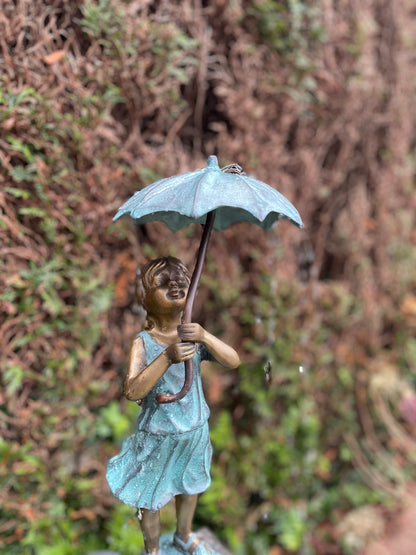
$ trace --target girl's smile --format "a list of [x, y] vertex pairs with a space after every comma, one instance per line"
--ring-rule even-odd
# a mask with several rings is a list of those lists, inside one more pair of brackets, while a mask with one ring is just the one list
[[148, 291], [146, 297], [146, 306], [148, 311], [153, 312], [152, 309], [156, 308], [159, 312], [164, 309], [183, 309], [185, 302], [189, 285], [187, 278], [176, 271], [164, 270], [155, 276], [153, 280], [152, 285]]
[[[175, 299], [181, 299], [185, 297], [185, 291], [183, 287], [181, 288], [177, 281], [171, 280], [168, 283], [168, 290], [167, 295], [172, 298]], [[187, 284], [185, 284], [185, 288], [187, 291]]]

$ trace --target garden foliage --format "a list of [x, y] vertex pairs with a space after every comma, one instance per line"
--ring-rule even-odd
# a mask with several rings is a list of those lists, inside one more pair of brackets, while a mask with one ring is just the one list
[[[194, 319], [236, 346], [244, 362], [238, 371], [225, 374], [215, 365], [206, 369], [207, 396], [212, 409], [213, 485], [201, 498], [195, 523], [212, 527], [237, 555], [257, 553], [350, 553], [370, 540], [353, 527], [339, 527], [347, 515], [364, 506], [398, 502], [415, 459], [416, 273], [415, 197], [414, 14], [405, 0], [323, 2], [258, 0], [225, 2], [98, 0], [13, 2], [4, 0], [0, 20], [0, 276], [1, 430], [0, 551], [7, 554], [72, 555], [107, 546], [126, 555], [139, 552], [142, 540], [133, 512], [113, 500], [105, 481], [105, 464], [133, 428], [138, 407], [122, 398], [122, 383], [130, 342], [143, 320], [134, 298], [134, 272], [149, 256], [171, 253], [192, 265], [197, 233], [191, 228], [175, 234], [155, 223], [136, 229], [127, 222], [111, 223], [115, 210], [136, 190], [159, 178], [204, 166], [207, 155], [217, 154], [222, 164], [236, 162], [286, 195], [298, 207], [305, 224], [305, 232], [281, 222], [267, 235], [252, 226], [239, 225], [213, 237]], [[172, 508], [167, 508], [163, 527], [173, 527]]]

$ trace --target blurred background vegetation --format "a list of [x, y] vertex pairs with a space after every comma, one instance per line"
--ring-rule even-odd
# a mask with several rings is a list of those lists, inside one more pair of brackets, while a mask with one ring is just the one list
[[[138, 407], [122, 398], [122, 383], [130, 342], [143, 320], [134, 301], [135, 268], [150, 257], [170, 253], [192, 265], [199, 230], [187, 229], [175, 235], [158, 223], [135, 229], [128, 220], [112, 224], [114, 212], [133, 192], [159, 178], [203, 167], [207, 156], [216, 153], [221, 165], [237, 161], [254, 176], [276, 187], [296, 205], [305, 221], [305, 232], [281, 222], [269, 234], [244, 224], [214, 235], [194, 319], [237, 347], [244, 362], [238, 371], [225, 374], [212, 365], [206, 371], [206, 392], [212, 411], [213, 485], [201, 498], [195, 524], [211, 526], [236, 555], [300, 553], [307, 555], [357, 553], [382, 530], [390, 514], [404, 501], [408, 481], [414, 479], [416, 436], [415, 364], [416, 360], [415, 101], [416, 12], [407, 0], [232, 0], [73, 0], [4, 1], [0, 18], [0, 215], [1, 491], [1, 554], [77, 555], [106, 546], [127, 555], [139, 553], [142, 540], [132, 510], [115, 501], [105, 482], [105, 465], [134, 427]], [[173, 526], [173, 509], [165, 508], [164, 528]], [[266, 389], [264, 367], [271, 365], [271, 386]]]

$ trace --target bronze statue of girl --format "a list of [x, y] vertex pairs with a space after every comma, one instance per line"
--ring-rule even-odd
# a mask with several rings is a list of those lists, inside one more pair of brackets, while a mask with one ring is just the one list
[[[191, 525], [199, 494], [206, 490], [210, 483], [211, 446], [208, 427], [209, 410], [203, 395], [201, 379], [201, 361], [214, 359], [226, 368], [236, 368], [239, 364], [239, 357], [235, 350], [208, 332], [197, 323], [180, 324], [190, 281], [189, 274], [185, 266], [177, 258], [165, 257], [148, 262], [142, 269], [139, 285], [141, 300], [147, 312], [147, 319], [144, 329], [133, 342], [125, 385], [125, 396], [132, 401], [141, 400], [141, 411], [138, 418], [136, 432], [124, 441], [120, 453], [109, 461], [107, 469], [107, 480], [115, 496], [128, 505], [137, 508], [144, 538], [146, 554], [159, 554], [183, 552], [198, 555], [216, 554], [215, 550], [192, 534]], [[177, 524], [171, 547], [160, 550], [159, 542], [160, 532], [159, 510], [174, 497], [176, 504]], [[171, 395], [179, 390], [184, 380], [184, 360], [193, 359], [194, 377], [191, 388], [185, 397], [172, 403], [160, 404], [156, 398], [159, 393]]]

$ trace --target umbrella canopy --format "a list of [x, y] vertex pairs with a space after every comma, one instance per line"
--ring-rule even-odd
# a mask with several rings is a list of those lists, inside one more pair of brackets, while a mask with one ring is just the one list
[[226, 173], [220, 170], [216, 156], [209, 156], [206, 168], [160, 180], [133, 195], [117, 212], [114, 221], [125, 215], [129, 214], [137, 224], [144, 224], [153, 221], [161, 221], [175, 231], [191, 223], [205, 224], [207, 213], [216, 210], [214, 228], [221, 231], [238, 222], [254, 223], [268, 230], [277, 220], [285, 218], [302, 228], [302, 221], [296, 208], [280, 193], [265, 183], [240, 173]]
[[[296, 208], [282, 195], [267, 184], [247, 176], [236, 163], [220, 170], [216, 156], [208, 156], [206, 168], [160, 180], [133, 195], [127, 202], [120, 207], [113, 220], [115, 221], [125, 215], [130, 215], [137, 224], [143, 224], [153, 221], [161, 221], [175, 231], [191, 223], [204, 224], [204, 229], [182, 319], [183, 324], [191, 321], [192, 309], [197, 287], [201, 274], [209, 240], [212, 229], [224, 230], [231, 225], [238, 222], [254, 223], [266, 229], [270, 228], [274, 222], [284, 217], [299, 227], [303, 227], [302, 221]], [[157, 401], [164, 403], [179, 400], [189, 391], [193, 378], [192, 360], [186, 360], [185, 365], [185, 379], [183, 389], [173, 396], [158, 394]]]

